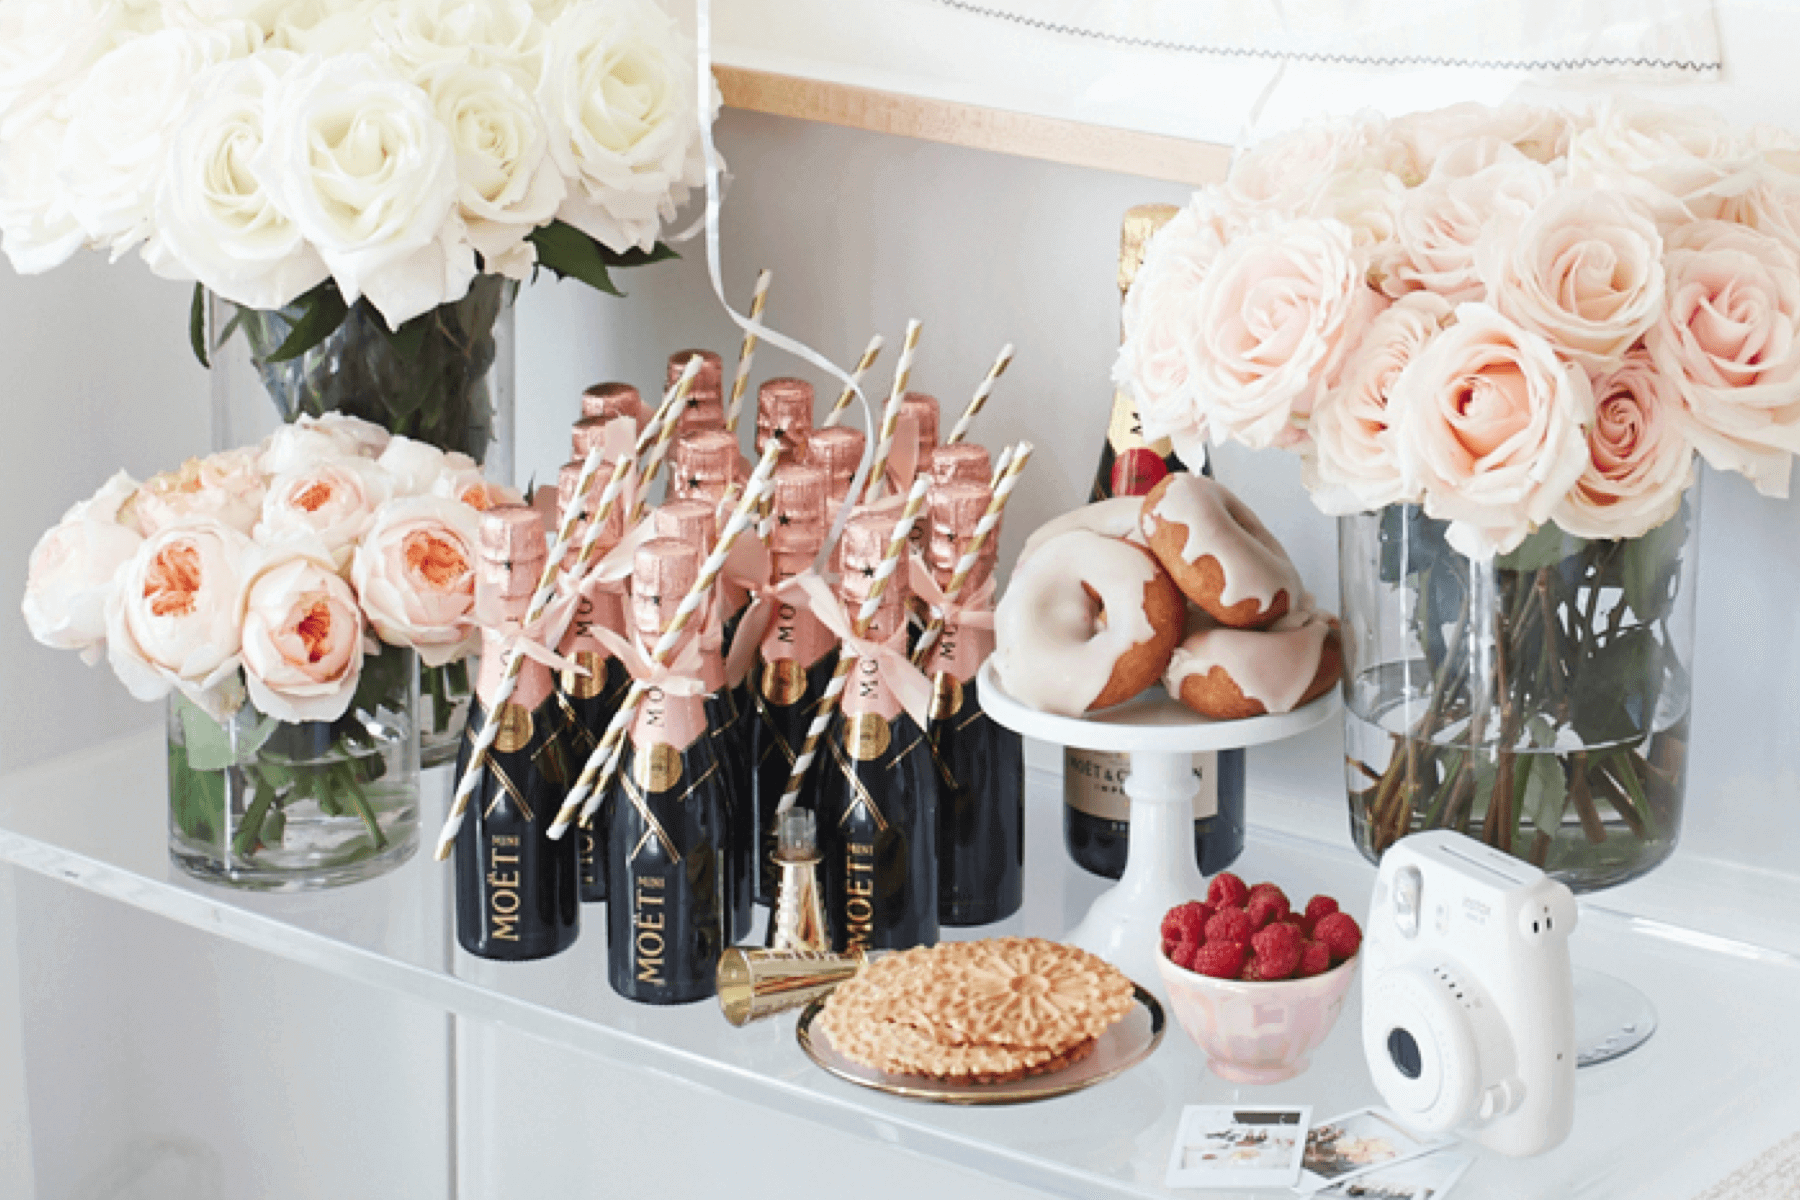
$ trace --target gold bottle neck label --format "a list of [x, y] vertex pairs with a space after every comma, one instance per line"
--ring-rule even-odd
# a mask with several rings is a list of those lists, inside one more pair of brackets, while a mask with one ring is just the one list
[[[1130, 755], [1068, 748], [1064, 755], [1063, 787], [1065, 803], [1075, 810], [1098, 819], [1114, 822], [1129, 822], [1130, 802], [1124, 786], [1130, 767]], [[1193, 767], [1197, 790], [1194, 799], [1194, 816], [1196, 820], [1214, 817], [1218, 811], [1218, 777], [1216, 752], [1194, 754]]]
[[1116, 455], [1135, 449], [1147, 448], [1159, 456], [1166, 457], [1174, 452], [1168, 438], [1151, 443], [1144, 436], [1133, 397], [1126, 390], [1117, 390], [1114, 395], [1108, 427], [1107, 439]]

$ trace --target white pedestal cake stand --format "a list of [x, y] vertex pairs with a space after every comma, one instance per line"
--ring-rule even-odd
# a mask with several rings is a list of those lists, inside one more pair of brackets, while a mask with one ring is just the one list
[[1295, 712], [1220, 722], [1200, 716], [1156, 686], [1128, 703], [1073, 719], [1024, 706], [1005, 692], [989, 661], [979, 675], [981, 703], [991, 719], [1021, 735], [1076, 748], [1130, 754], [1132, 763], [1124, 788], [1132, 804], [1127, 865], [1119, 882], [1095, 901], [1085, 918], [1067, 935], [1067, 940], [1109, 961], [1141, 985], [1161, 995], [1164, 991], [1156, 964], [1161, 919], [1169, 907], [1205, 896], [1206, 886], [1194, 853], [1192, 756], [1197, 753], [1247, 747], [1285, 739], [1327, 722], [1340, 710], [1336, 688]]

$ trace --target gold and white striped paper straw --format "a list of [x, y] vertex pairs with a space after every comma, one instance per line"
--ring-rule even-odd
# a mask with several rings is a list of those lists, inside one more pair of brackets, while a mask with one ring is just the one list
[[656, 431], [654, 446], [641, 474], [634, 504], [627, 521], [628, 526], [635, 526], [643, 517], [649, 502], [650, 491], [668, 453], [693, 383], [702, 365], [701, 356], [695, 355], [689, 359], [671, 393], [661, 425]]
[[[879, 355], [885, 343], [880, 334], [876, 334], [871, 339], [851, 375], [852, 380], [859, 386]], [[821, 425], [822, 428], [834, 427], [842, 421], [855, 396], [855, 389], [847, 386], [840, 394]]]
[[[500, 726], [498, 714], [515, 692], [523, 663], [522, 646], [515, 644], [508, 652], [500, 686], [474, 742], [463, 775], [459, 780], [449, 814], [439, 836], [435, 853], [440, 862], [449, 857]], [[524, 623], [529, 627], [539, 619], [554, 596], [562, 562], [575, 526], [586, 510], [589, 491], [603, 456], [604, 446], [597, 444], [589, 453], [578, 476], [575, 494], [563, 516]], [[601, 502], [608, 506], [615, 501], [628, 472], [629, 459], [621, 456]], [[590, 522], [589, 534], [605, 519]]]
[[[903, 561], [910, 534], [924, 503], [931, 481], [929, 474], [921, 472], [915, 480], [870, 588], [853, 621], [853, 633], [862, 638], [876, 613], [889, 580]], [[786, 788], [777, 808], [778, 813], [790, 810], [797, 800], [807, 772], [817, 753], [818, 745], [836, 709], [855, 659], [846, 647], [818, 704], [817, 712], [790, 773]]]
[[958, 444], [965, 439], [975, 418], [981, 411], [992, 392], [997, 381], [1011, 363], [1015, 348], [1010, 343], [1004, 346], [966, 409], [944, 442], [947, 446]]
[[1001, 455], [994, 465], [994, 469], [989, 484], [990, 490], [997, 489], [1009, 467], [1015, 452], [1014, 447], [1008, 447], [1003, 450]]
[[[1033, 446], [1027, 442], [1007, 452], [1010, 460], [995, 489], [989, 506], [978, 523], [968, 547], [958, 561], [945, 592], [946, 601], [953, 603], [958, 599], [989, 537], [1000, 521], [1005, 505], [1033, 451]], [[929, 651], [941, 634], [944, 622], [941, 612], [931, 622], [921, 636], [914, 652], [913, 662], [921, 665], [926, 662]]]
[[[657, 667], [665, 664], [693, 615], [706, 600], [735, 543], [754, 517], [758, 498], [767, 489], [781, 450], [778, 441], [771, 439], [735, 511], [693, 585], [651, 651], [650, 659]], [[626, 697], [584, 765], [583, 770], [559, 810], [548, 836], [558, 840], [578, 817], [583, 823], [592, 818], [622, 756], [625, 734], [648, 687], [643, 682], [634, 680]]]
[[884, 484], [885, 469], [891, 453], [905, 394], [916, 355], [921, 325], [918, 319], [909, 320], [889, 399], [883, 410], [878, 443], [863, 494], [864, 503], [878, 499]]
[[[726, 430], [736, 434], [749, 381], [754, 354], [758, 343], [758, 337], [754, 332], [746, 331], [741, 347], [726, 415]], [[748, 315], [750, 322], [760, 322], [766, 304], [767, 294], [773, 273], [765, 267], [758, 275]]]

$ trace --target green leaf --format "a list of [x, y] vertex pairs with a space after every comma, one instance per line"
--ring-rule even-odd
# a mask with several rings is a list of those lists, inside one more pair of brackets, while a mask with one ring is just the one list
[[394, 354], [405, 361], [416, 359], [427, 335], [429, 326], [434, 318], [433, 312], [427, 312], [403, 323], [398, 330], [390, 330], [384, 320], [377, 320], [376, 325], [383, 333]]
[[625, 268], [647, 265], [680, 257], [678, 253], [665, 243], [658, 242], [648, 251], [633, 248], [620, 252], [601, 246], [601, 254], [609, 266]]
[[1627, 604], [1640, 622], [1648, 624], [1660, 618], [1671, 602], [1674, 578], [1679, 569], [1681, 552], [1687, 538], [1687, 519], [1685, 506], [1671, 519], [1655, 529], [1624, 543], [1621, 570], [1621, 584]]
[[195, 283], [190, 309], [189, 332], [191, 349], [202, 367], [210, 370], [210, 363], [206, 347], [205, 327], [206, 305], [206, 293], [203, 285]]
[[196, 772], [221, 771], [233, 766], [237, 760], [228, 730], [183, 696], [176, 700], [183, 731], [187, 765]]
[[300, 299], [301, 314], [280, 345], [265, 361], [269, 363], [279, 363], [293, 360], [318, 345], [336, 331], [350, 311], [337, 288], [328, 280]]
[[1559, 759], [1554, 754], [1530, 754], [1522, 802], [1519, 810], [1545, 835], [1554, 837], [1560, 828], [1567, 801], [1567, 785]]
[[1499, 558], [1495, 565], [1502, 571], [1531, 572], [1554, 565], [1579, 552], [1586, 543], [1584, 539], [1576, 538], [1566, 533], [1553, 522], [1546, 522], [1510, 553]]
[[560, 220], [532, 231], [528, 238], [537, 249], [539, 263], [562, 278], [574, 278], [608, 294], [621, 297], [625, 294], [612, 282], [609, 272], [608, 251], [587, 235]]

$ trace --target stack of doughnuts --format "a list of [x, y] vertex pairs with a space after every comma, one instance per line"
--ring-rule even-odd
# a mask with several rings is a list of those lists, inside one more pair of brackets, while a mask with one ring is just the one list
[[1144, 497], [1107, 500], [1052, 520], [1029, 539], [995, 614], [995, 668], [1005, 689], [1021, 703], [1070, 717], [1125, 702], [1161, 680], [1170, 694], [1206, 717], [1227, 720], [1290, 711], [1324, 694], [1338, 679], [1343, 661], [1336, 619], [1315, 608], [1286, 552], [1248, 506], [1210, 477], [1181, 473], [1168, 476]]

